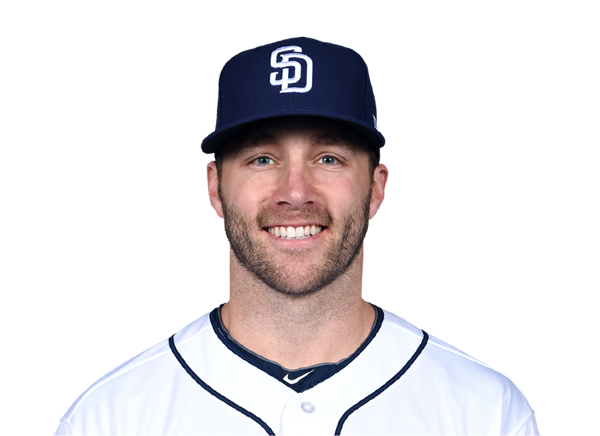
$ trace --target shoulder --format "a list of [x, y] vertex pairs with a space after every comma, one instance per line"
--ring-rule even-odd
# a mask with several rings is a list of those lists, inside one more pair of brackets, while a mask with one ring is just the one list
[[[173, 385], [178, 382], [189, 382], [188, 378], [182, 377], [179, 364], [170, 349], [169, 340], [166, 339], [134, 357], [112, 370], [94, 383], [75, 401], [61, 420], [61, 425], [78, 429], [83, 433], [90, 433], [99, 432], [112, 433], [114, 429], [95, 428], [94, 423], [114, 422], [114, 415], [136, 409], [148, 408], [152, 410], [154, 400], [149, 400], [149, 391], [157, 395], [152, 398], [160, 399], [168, 397]], [[193, 322], [177, 333], [178, 343], [190, 342], [212, 328], [207, 314]], [[175, 380], [179, 378], [184, 380]]]
[[423, 350], [417, 361], [422, 361], [420, 366], [426, 366], [428, 370], [433, 371], [438, 375], [443, 375], [449, 383], [456, 382], [463, 382], [465, 378], [480, 383], [493, 384], [512, 384], [508, 378], [488, 365], [472, 357], [460, 350], [430, 334], [429, 334], [390, 312], [384, 311], [385, 317], [382, 327], [396, 332], [399, 341], [406, 342], [406, 336], [410, 337], [414, 343], [416, 338], [420, 339], [423, 344]]
[[475, 422], [482, 417], [495, 422], [494, 426], [508, 434], [514, 434], [529, 421], [535, 422], [533, 411], [525, 397], [513, 382], [505, 375], [432, 335], [426, 333], [394, 314], [384, 311], [384, 322], [381, 328], [394, 331], [399, 342], [406, 343], [407, 338], [415, 344], [415, 337], [421, 338], [422, 350], [402, 379], [398, 386], [413, 391], [418, 400], [440, 405], [443, 410], [441, 414], [449, 414], [444, 420], [452, 417], [469, 415]]

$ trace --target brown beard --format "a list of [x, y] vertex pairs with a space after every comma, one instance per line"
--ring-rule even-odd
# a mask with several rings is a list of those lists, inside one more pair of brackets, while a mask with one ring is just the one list
[[[364, 199], [356, 205], [348, 216], [340, 223], [335, 222], [326, 208], [312, 204], [308, 204], [298, 211], [282, 206], [262, 209], [253, 220], [246, 220], [233, 204], [226, 204], [219, 185], [218, 192], [222, 205], [226, 234], [235, 257], [245, 269], [269, 287], [277, 292], [294, 297], [306, 296], [317, 292], [332, 283], [350, 267], [360, 251], [368, 228], [371, 193], [371, 189]], [[304, 268], [300, 271], [286, 272], [285, 265], [278, 264], [276, 259], [261, 242], [252, 236], [251, 228], [263, 229], [268, 223], [302, 221], [318, 223], [326, 226], [330, 237], [334, 235], [336, 239], [329, 245], [321, 262], [311, 267]], [[290, 249], [289, 253], [300, 259], [315, 260], [310, 250]]]

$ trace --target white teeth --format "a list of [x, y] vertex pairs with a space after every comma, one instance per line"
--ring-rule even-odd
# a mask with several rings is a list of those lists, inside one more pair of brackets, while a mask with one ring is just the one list
[[267, 230], [276, 237], [280, 237], [286, 239], [303, 239], [317, 234], [322, 231], [322, 226], [314, 225], [307, 226], [303, 226], [293, 227], [289, 226], [285, 227], [281, 226], [273, 227], [268, 227]]

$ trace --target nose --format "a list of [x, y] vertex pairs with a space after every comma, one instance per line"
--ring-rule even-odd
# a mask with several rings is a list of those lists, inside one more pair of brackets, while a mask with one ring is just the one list
[[289, 204], [292, 209], [300, 209], [305, 204], [315, 202], [316, 196], [314, 189], [314, 182], [310, 167], [307, 163], [298, 161], [296, 162], [291, 162], [282, 169], [277, 182], [277, 188], [273, 195], [273, 201], [279, 205]]

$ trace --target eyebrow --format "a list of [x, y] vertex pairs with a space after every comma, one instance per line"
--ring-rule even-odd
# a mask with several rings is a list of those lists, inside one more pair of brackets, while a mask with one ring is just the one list
[[238, 143], [238, 144], [234, 149], [234, 156], [239, 156], [243, 154], [250, 153], [252, 152], [252, 150], [258, 147], [266, 145], [274, 145], [279, 146], [281, 142], [278, 136], [270, 132], [263, 132], [253, 135]]
[[[239, 145], [238, 154], [261, 146], [268, 145], [280, 146], [282, 142], [281, 135], [276, 134], [271, 132], [265, 131], [252, 136], [248, 138]], [[322, 134], [311, 135], [309, 139], [312, 145], [319, 146], [329, 145], [342, 147], [349, 150], [354, 154], [355, 152], [355, 145], [350, 141], [337, 134], [324, 133]]]
[[324, 145], [339, 146], [347, 149], [354, 154], [355, 153], [355, 149], [358, 145], [353, 143], [339, 135], [326, 133], [319, 135], [315, 135], [311, 138], [313, 145]]
[[278, 145], [281, 143], [280, 136], [270, 132], [262, 132], [251, 136], [240, 144], [241, 149], [253, 148], [264, 145]]

